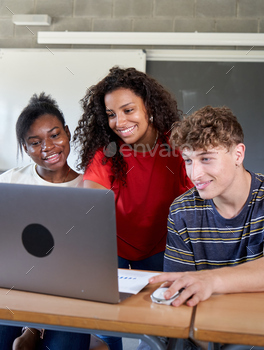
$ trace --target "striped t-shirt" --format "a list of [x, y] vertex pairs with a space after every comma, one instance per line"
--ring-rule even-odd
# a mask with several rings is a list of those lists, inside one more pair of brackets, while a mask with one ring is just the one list
[[248, 261], [254, 260], [263, 256], [264, 227], [264, 175], [251, 173], [252, 179], [250, 193], [246, 203], [240, 213], [235, 217], [230, 219], [226, 219], [221, 216], [215, 207], [213, 200], [204, 200], [200, 197], [198, 192], [195, 187], [176, 199], [171, 205], [168, 220], [168, 232], [164, 263], [164, 271], [184, 271], [210, 269], [226, 266], [233, 266]]

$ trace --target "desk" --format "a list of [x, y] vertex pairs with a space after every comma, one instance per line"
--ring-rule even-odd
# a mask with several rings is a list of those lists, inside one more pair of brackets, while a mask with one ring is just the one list
[[189, 334], [193, 309], [184, 305], [178, 308], [174, 308], [169, 306], [155, 304], [151, 302], [150, 295], [159, 285], [148, 285], [139, 293], [130, 297], [118, 304], [109, 304], [33, 293], [11, 290], [0, 288], [0, 323], [14, 325], [26, 325], [41, 328], [82, 332], [111, 335], [119, 335], [134, 338], [144, 339], [154, 349], [165, 349], [164, 345], [159, 340], [156, 336], [163, 336], [173, 338], [188, 338]]
[[264, 346], [264, 293], [242, 293], [238, 294], [215, 295], [211, 297], [206, 301], [199, 303], [196, 310], [194, 325], [194, 339], [220, 343], [239, 344], [247, 345]]

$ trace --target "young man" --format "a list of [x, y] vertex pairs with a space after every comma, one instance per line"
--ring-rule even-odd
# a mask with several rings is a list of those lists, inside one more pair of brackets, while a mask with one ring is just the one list
[[247, 171], [243, 165], [245, 146], [243, 142], [243, 131], [236, 118], [227, 107], [217, 108], [207, 106], [186, 117], [174, 127], [171, 138], [172, 143], [181, 150], [185, 162], [187, 173], [195, 187], [176, 199], [171, 205], [168, 221], [168, 234], [164, 262], [164, 270], [169, 272], [150, 279], [150, 283], [165, 282], [171, 285], [164, 298], [169, 298], [178, 290], [184, 288], [180, 296], [173, 302], [173, 306], [178, 306], [185, 302], [188, 306], [193, 306], [204, 300], [208, 299], [213, 293], [228, 293], [264, 291], [264, 264], [263, 251], [264, 229], [264, 176]]

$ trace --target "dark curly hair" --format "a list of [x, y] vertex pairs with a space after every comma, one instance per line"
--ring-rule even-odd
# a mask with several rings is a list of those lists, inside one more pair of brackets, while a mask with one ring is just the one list
[[242, 128], [236, 117], [229, 108], [225, 106], [221, 107], [217, 107], [205, 106], [192, 114], [184, 117], [182, 121], [176, 122], [172, 130], [170, 141], [174, 147], [182, 149], [186, 147], [193, 149], [191, 150], [201, 149], [206, 150], [211, 146], [216, 147], [223, 146], [228, 150], [234, 145], [244, 142], [244, 136]]
[[25, 144], [25, 137], [32, 124], [36, 122], [34, 121], [43, 115], [48, 114], [55, 115], [65, 128], [65, 120], [62, 112], [59, 108], [57, 103], [50, 95], [46, 95], [43, 91], [39, 96], [35, 94], [31, 97], [27, 106], [23, 110], [19, 116], [16, 125], [16, 134], [18, 146], [18, 155], [20, 150], [21, 155], [23, 155], [23, 144]]
[[84, 112], [79, 121], [72, 140], [76, 142], [76, 147], [79, 147], [79, 161], [77, 168], [84, 171], [90, 165], [97, 150], [101, 148], [105, 148], [113, 142], [116, 144], [117, 150], [111, 158], [104, 157], [103, 164], [105, 164], [111, 159], [112, 164], [111, 168], [112, 172], [112, 182], [116, 179], [121, 181], [125, 184], [127, 165], [120, 151], [120, 138], [109, 128], [104, 99], [105, 95], [120, 88], [128, 89], [132, 91], [143, 100], [148, 116], [153, 116], [153, 125], [158, 132], [159, 139], [166, 144], [172, 124], [179, 119], [181, 112], [178, 110], [177, 103], [168, 91], [155, 80], [143, 72], [138, 71], [134, 68], [122, 69], [116, 66], [110, 69], [110, 73], [96, 85], [87, 90], [85, 97], [80, 101]]

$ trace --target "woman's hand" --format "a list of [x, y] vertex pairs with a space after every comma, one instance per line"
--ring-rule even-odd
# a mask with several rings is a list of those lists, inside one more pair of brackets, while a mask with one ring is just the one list
[[23, 334], [19, 337], [15, 339], [13, 343], [12, 350], [36, 350], [38, 342], [39, 342], [40, 338], [40, 333], [37, 329], [31, 328], [27, 328]]

